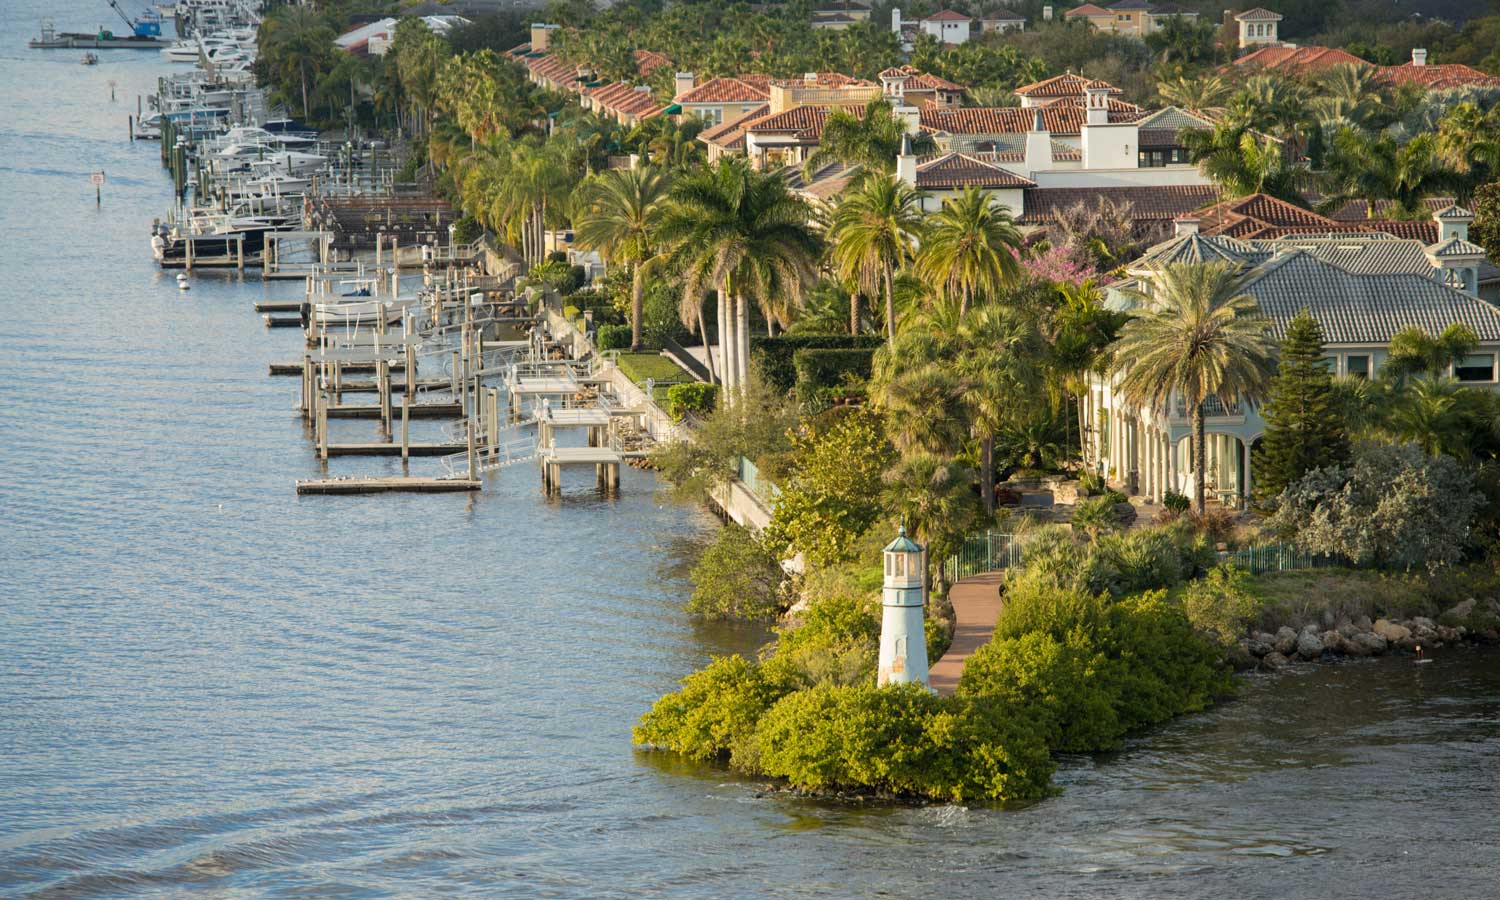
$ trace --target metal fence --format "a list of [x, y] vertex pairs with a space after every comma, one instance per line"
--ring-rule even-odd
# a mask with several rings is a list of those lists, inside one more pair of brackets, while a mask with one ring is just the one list
[[1337, 567], [1352, 568], [1355, 564], [1345, 558], [1324, 554], [1312, 554], [1297, 550], [1294, 545], [1286, 543], [1270, 543], [1219, 553], [1220, 560], [1255, 575], [1308, 569]]
[[1008, 568], [1019, 564], [1022, 559], [1022, 543], [1014, 534], [990, 531], [966, 538], [957, 553], [944, 562], [945, 580], [950, 584], [974, 574]]

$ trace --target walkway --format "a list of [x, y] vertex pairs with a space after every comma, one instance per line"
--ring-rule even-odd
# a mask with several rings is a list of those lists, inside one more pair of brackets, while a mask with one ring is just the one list
[[980, 647], [989, 641], [1003, 606], [999, 589], [1004, 579], [1004, 573], [999, 571], [979, 574], [963, 579], [950, 588], [949, 596], [955, 615], [954, 635], [949, 649], [929, 670], [929, 684], [939, 695], [951, 695], [956, 688], [967, 658]]

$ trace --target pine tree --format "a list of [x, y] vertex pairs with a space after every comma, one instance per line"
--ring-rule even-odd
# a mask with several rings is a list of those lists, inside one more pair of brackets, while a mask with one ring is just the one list
[[1268, 427], [1254, 454], [1256, 496], [1263, 501], [1276, 497], [1288, 485], [1310, 470], [1346, 461], [1350, 453], [1349, 441], [1334, 404], [1332, 375], [1324, 363], [1322, 332], [1319, 324], [1305, 309], [1290, 322], [1281, 349], [1278, 366], [1262, 413]]

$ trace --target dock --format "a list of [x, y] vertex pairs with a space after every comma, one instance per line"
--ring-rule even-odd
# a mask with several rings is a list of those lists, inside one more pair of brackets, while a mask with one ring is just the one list
[[434, 457], [466, 452], [468, 448], [467, 443], [432, 442], [410, 442], [406, 445], [392, 442], [363, 442], [359, 443], [327, 443], [324, 448], [327, 457], [344, 456], [397, 456]]
[[[430, 402], [410, 405], [404, 411], [411, 419], [460, 419], [463, 415], [462, 405], [457, 402]], [[326, 416], [331, 419], [383, 419], [384, 412], [381, 406], [373, 404], [354, 405], [338, 404], [329, 404], [326, 408]]]
[[403, 492], [418, 493], [470, 492], [481, 490], [481, 481], [461, 478], [409, 476], [365, 477], [345, 477], [306, 479], [295, 482], [297, 494], [322, 495], [350, 495]]

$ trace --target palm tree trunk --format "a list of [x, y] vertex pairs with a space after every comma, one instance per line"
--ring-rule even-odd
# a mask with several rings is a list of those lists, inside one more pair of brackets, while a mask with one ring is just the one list
[[850, 309], [849, 332], [851, 336], [859, 334], [859, 317], [860, 295], [859, 291], [850, 291]]
[[896, 319], [894, 303], [893, 268], [888, 265], [885, 269], [884, 276], [885, 288], [886, 322], [889, 345], [894, 346], [895, 341]]
[[970, 289], [966, 284], [961, 293], [960, 304], [960, 316], [965, 315], [969, 309], [970, 305]]
[[992, 519], [995, 511], [994, 451], [995, 439], [993, 433], [986, 433], [981, 442], [981, 488], [983, 495], [984, 508], [987, 519]]
[[309, 117], [308, 90], [304, 59], [299, 64], [299, 70], [301, 83], [302, 103], [302, 109], [303, 119], [305, 120]]
[[700, 297], [696, 310], [697, 316], [697, 330], [704, 347], [706, 362], [710, 377], [710, 383], [717, 384], [722, 383], [722, 379], [716, 372], [714, 366], [714, 359], [712, 349], [712, 343], [706, 331], [706, 325], [702, 310], [702, 302]]
[[1205, 470], [1206, 466], [1205, 425], [1202, 410], [1202, 401], [1198, 400], [1191, 405], [1191, 423], [1193, 432], [1194, 480], [1195, 508], [1201, 516], [1206, 510], [1205, 490], [1206, 476]]
[[731, 341], [729, 332], [730, 328], [726, 290], [722, 287], [716, 293], [717, 297], [716, 318], [720, 351], [721, 380], [726, 392], [726, 402], [733, 402], [728, 396], [733, 391], [733, 371]]
[[748, 367], [750, 334], [748, 308], [748, 301], [742, 294], [734, 297], [735, 309], [736, 362], [737, 366], [736, 383], [736, 390], [743, 392], [748, 382]]
[[642, 343], [643, 295], [644, 288], [643, 284], [642, 267], [637, 263], [632, 274], [632, 339], [631, 348], [632, 352], [640, 350]]

